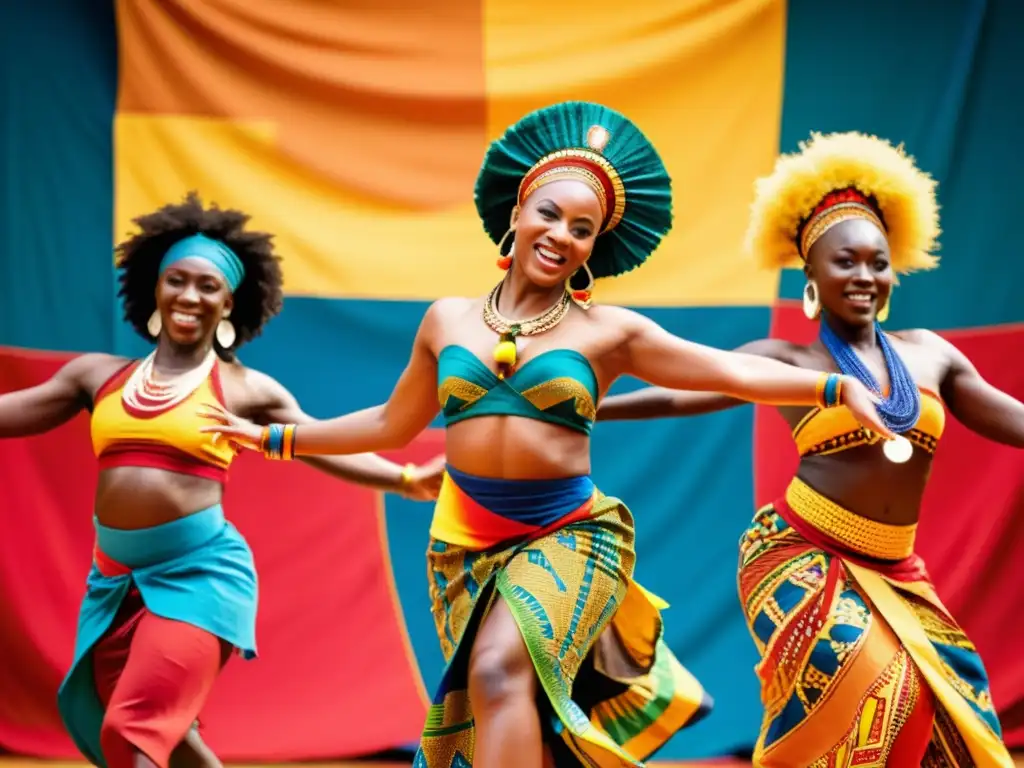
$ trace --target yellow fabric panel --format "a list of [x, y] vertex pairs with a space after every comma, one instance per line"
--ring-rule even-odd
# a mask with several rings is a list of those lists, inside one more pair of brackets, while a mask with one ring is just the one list
[[255, 225], [276, 234], [289, 295], [421, 299], [448, 292], [482, 293], [491, 282], [461, 274], [464, 256], [489, 246], [472, 207], [472, 184], [486, 147], [480, 0], [450, 0], [444, 3], [371, 0], [325, 3], [321, 0], [290, 0], [285, 14], [276, 0], [130, 0], [118, 0], [120, 76], [116, 141], [116, 235], [123, 235], [130, 219], [197, 189], [205, 200], [242, 208], [253, 215]]
[[562, 99], [599, 101], [631, 117], [657, 146], [673, 179], [675, 214], [674, 230], [646, 265], [624, 276], [599, 282], [594, 299], [609, 303], [670, 306], [770, 304], [777, 294], [778, 273], [757, 271], [740, 253], [755, 177], [771, 170], [778, 148], [781, 112], [785, 22], [785, 0], [645, 0], [628, 4], [611, 0], [565, 0], [554, 9], [548, 0], [483, 0], [489, 137], [495, 137], [527, 111]]
[[776, 294], [777, 275], [757, 272], [740, 260], [739, 249], [754, 178], [769, 169], [778, 146], [785, 0], [647, 0], [626, 13], [608, 1], [561, 3], [556, 24], [538, 0], [455, 0], [445, 3], [366, 0], [327, 7], [318, 0], [296, 0], [285, 15], [269, 0], [220, 0], [199, 6], [186, 0], [119, 0], [120, 86], [116, 130], [116, 235], [124, 236], [132, 218], [197, 189], [205, 199], [251, 212], [256, 226], [276, 234], [289, 295], [427, 300], [446, 295], [480, 295], [497, 280], [496, 249], [484, 234], [472, 204], [472, 184], [488, 141], [528, 110], [569, 97], [601, 101], [635, 118], [657, 144], [676, 181], [676, 228], [645, 268], [599, 286], [597, 300], [650, 306], [769, 304]]

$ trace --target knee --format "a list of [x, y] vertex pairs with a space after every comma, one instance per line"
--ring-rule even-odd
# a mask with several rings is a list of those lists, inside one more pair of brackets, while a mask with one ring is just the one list
[[509, 644], [484, 648], [473, 654], [470, 661], [469, 674], [469, 695], [474, 708], [495, 708], [520, 699], [527, 699], [532, 702], [536, 694], [536, 676], [526, 648]]

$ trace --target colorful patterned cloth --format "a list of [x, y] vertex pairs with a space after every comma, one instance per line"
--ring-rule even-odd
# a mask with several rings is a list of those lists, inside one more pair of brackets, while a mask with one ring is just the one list
[[[660, 609], [667, 606], [632, 580], [635, 559], [633, 518], [622, 502], [595, 491], [588, 518], [575, 520], [536, 537], [477, 551], [432, 538], [428, 552], [428, 572], [436, 627], [448, 665], [430, 708], [415, 768], [454, 768], [473, 765], [474, 721], [468, 694], [468, 660], [474, 634], [497, 594], [505, 600], [524, 637], [549, 708], [541, 718], [558, 766], [637, 766], [679, 730], [707, 714], [712, 703], [696, 679], [681, 666], [663, 642]], [[458, 494], [442, 493], [439, 504]]]
[[[887, 544], [871, 538], [882, 525], [868, 523], [856, 530], [853, 516], [796, 479], [784, 498], [760, 510], [740, 542], [739, 591], [749, 628], [762, 659], [755, 670], [761, 680], [764, 715], [753, 763], [764, 768], [836, 768], [882, 766], [921, 766], [925, 768], [1012, 767], [992, 703], [987, 675], [976, 649], [937, 597], [922, 561], [915, 554], [900, 560], [872, 559], [870, 552]], [[824, 530], [810, 522], [826, 518], [851, 524]]]

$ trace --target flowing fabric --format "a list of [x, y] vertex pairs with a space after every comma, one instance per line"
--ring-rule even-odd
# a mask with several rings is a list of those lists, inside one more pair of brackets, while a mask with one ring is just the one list
[[1001, 740], [1000, 725], [993, 707], [987, 674], [976, 649], [937, 597], [922, 560], [910, 551], [897, 560], [878, 557], [913, 542], [913, 526], [890, 526], [853, 515], [795, 478], [784, 498], [759, 510], [740, 542], [739, 591], [748, 626], [761, 656], [756, 672], [760, 678], [764, 715], [753, 763], [764, 768], [845, 768], [855, 766], [923, 766], [927, 768], [1010, 767], [1014, 764]]
[[[67, 730], [85, 757], [96, 766], [107, 767], [100, 736], [106, 708], [97, 690], [93, 656], [99, 644], [110, 645], [110, 633], [126, 599], [137, 591], [149, 615], [191, 626], [222, 640], [249, 658], [256, 655], [255, 630], [257, 583], [251, 551], [242, 536], [225, 519], [218, 505], [157, 527], [138, 530], [115, 530], [96, 523], [97, 539], [93, 563], [79, 617], [73, 663], [58, 692], [58, 705]], [[174, 654], [164, 632], [161, 647]], [[177, 740], [183, 737], [192, 718], [188, 718]]]
[[[711, 701], [696, 679], [683, 668], [662, 641], [661, 601], [632, 580], [635, 559], [633, 518], [623, 502], [595, 490], [581, 508], [568, 513], [562, 526], [548, 526], [530, 537], [477, 550], [431, 537], [428, 553], [428, 573], [436, 629], [448, 664], [432, 703], [414, 765], [418, 768], [458, 768], [473, 765], [474, 721], [468, 694], [468, 658], [475, 634], [497, 594], [505, 600], [524, 638], [544, 695], [542, 724], [558, 765], [637, 766], [677, 732], [710, 711]], [[465, 513], [444, 506], [477, 504], [447, 476], [438, 501], [438, 519], [466, 519]], [[515, 481], [499, 481], [510, 495], [515, 495]]]

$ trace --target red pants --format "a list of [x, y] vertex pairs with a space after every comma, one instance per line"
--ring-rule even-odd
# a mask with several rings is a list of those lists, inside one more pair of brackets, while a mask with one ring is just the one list
[[212, 634], [188, 624], [159, 617], [147, 610], [138, 591], [133, 588], [126, 597], [110, 629], [96, 645], [93, 652], [94, 676], [97, 693], [106, 710], [100, 734], [101, 747], [109, 768], [132, 768], [135, 754], [140, 752], [161, 768], [167, 768], [171, 753], [187, 734], [203, 707], [220, 670], [230, 654], [230, 646]]

